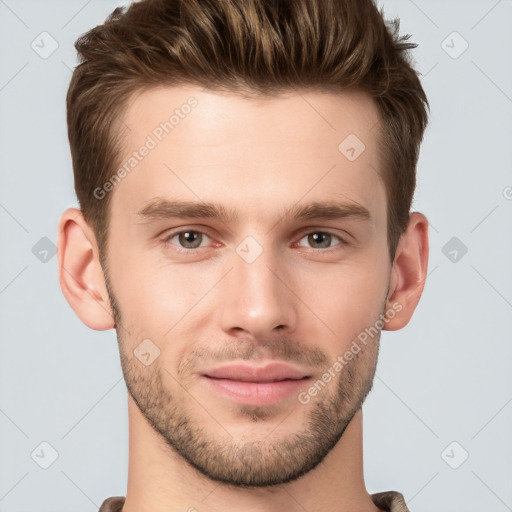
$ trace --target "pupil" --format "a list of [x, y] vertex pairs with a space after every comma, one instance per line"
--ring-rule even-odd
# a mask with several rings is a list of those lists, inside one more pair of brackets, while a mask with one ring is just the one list
[[[192, 248], [197, 248], [200, 244], [200, 240], [199, 233], [195, 232], [185, 232], [180, 235], [181, 240], [179, 241], [184, 245], [190, 248], [190, 244], [194, 245], [193, 246]], [[195, 243], [198, 239], [199, 240], [199, 244]]]
[[[315, 233], [312, 235], [310, 235], [310, 237], [314, 243], [319, 243], [323, 247], [329, 247], [330, 239], [330, 235], [326, 233]], [[322, 240], [323, 238], [323, 242], [322, 244]]]

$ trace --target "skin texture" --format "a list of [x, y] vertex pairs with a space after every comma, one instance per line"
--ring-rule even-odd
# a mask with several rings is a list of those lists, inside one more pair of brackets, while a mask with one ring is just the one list
[[[377, 140], [380, 119], [373, 101], [362, 93], [331, 94], [307, 91], [256, 100], [189, 87], [151, 89], [133, 97], [123, 117], [124, 163], [157, 127], [192, 96], [198, 104], [108, 192], [112, 195], [107, 268], [102, 269], [94, 234], [79, 210], [70, 208], [60, 217], [58, 249], [61, 287], [69, 303], [86, 326], [99, 330], [116, 328], [122, 367], [128, 389], [130, 434], [128, 487], [123, 512], [196, 510], [201, 511], [377, 511], [364, 486], [362, 463], [362, 404], [371, 387], [377, 361], [380, 329], [397, 330], [408, 324], [423, 290], [428, 258], [428, 224], [424, 215], [413, 212], [393, 262], [389, 261], [386, 234], [386, 193], [381, 177]], [[212, 389], [201, 374], [208, 369], [233, 361], [261, 364], [272, 361], [286, 362], [310, 377], [299, 390], [306, 393], [330, 369], [331, 379], [304, 403], [295, 392], [274, 404], [259, 406], [237, 403]], [[191, 218], [145, 218], [138, 213], [156, 199], [216, 203], [237, 214], [237, 219]], [[286, 215], [294, 207], [311, 203], [340, 202], [366, 207], [371, 218], [313, 219], [297, 221]], [[356, 134], [366, 149], [352, 162], [337, 147], [350, 134]], [[379, 333], [370, 336], [353, 357], [345, 355], [364, 330], [377, 325]], [[146, 366], [135, 354], [145, 339], [144, 352], [153, 360]], [[333, 363], [342, 360], [342, 370], [333, 370]]]

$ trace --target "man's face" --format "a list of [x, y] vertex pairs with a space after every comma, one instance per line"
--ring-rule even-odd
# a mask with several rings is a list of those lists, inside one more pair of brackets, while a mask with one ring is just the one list
[[[378, 353], [379, 331], [351, 358], [343, 357], [361, 332], [374, 325], [385, 311], [390, 272], [386, 234], [386, 198], [377, 150], [378, 112], [371, 100], [360, 93], [337, 95], [307, 92], [258, 101], [227, 94], [208, 93], [192, 87], [149, 90], [133, 99], [122, 119], [126, 125], [123, 163], [138, 150], [137, 163], [113, 189], [109, 230], [108, 267], [109, 295], [114, 308], [123, 371], [129, 392], [148, 422], [177, 453], [207, 477], [235, 485], [263, 486], [291, 481], [317, 466], [336, 444], [371, 387]], [[312, 204], [344, 208], [345, 215], [296, 215]], [[183, 216], [165, 202], [191, 202], [203, 208], [202, 216]], [[278, 362], [292, 368], [276, 374], [251, 371]], [[206, 215], [205, 203], [215, 205], [229, 216], [221, 218]], [[172, 127], [165, 124], [177, 108]], [[232, 368], [238, 364], [248, 367], [245, 372]], [[315, 211], [333, 214], [333, 208]]]

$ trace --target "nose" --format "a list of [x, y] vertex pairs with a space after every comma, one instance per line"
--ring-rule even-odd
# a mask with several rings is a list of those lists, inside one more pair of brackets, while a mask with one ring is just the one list
[[245, 259], [236, 252], [233, 256], [233, 268], [226, 277], [222, 290], [222, 301], [221, 326], [224, 332], [232, 336], [249, 336], [256, 342], [262, 342], [272, 336], [291, 334], [296, 328], [298, 299], [293, 292], [293, 284], [289, 269], [285, 269], [285, 263], [278, 256], [273, 254], [271, 249], [266, 248], [255, 260]]

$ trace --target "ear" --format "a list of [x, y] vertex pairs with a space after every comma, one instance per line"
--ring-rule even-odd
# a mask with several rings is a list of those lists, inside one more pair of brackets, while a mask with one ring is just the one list
[[102, 269], [99, 260], [99, 254], [93, 230], [85, 220], [80, 210], [71, 207], [63, 213], [59, 221], [57, 250], [59, 270], [59, 279], [62, 291], [68, 302], [82, 322], [93, 330], [107, 330], [115, 326]]
[[391, 272], [386, 311], [394, 311], [395, 315], [386, 319], [383, 330], [399, 330], [408, 324], [419, 301], [424, 288], [428, 264], [429, 245], [428, 234], [428, 221], [424, 215], [414, 211], [410, 216], [408, 225], [398, 244]]

